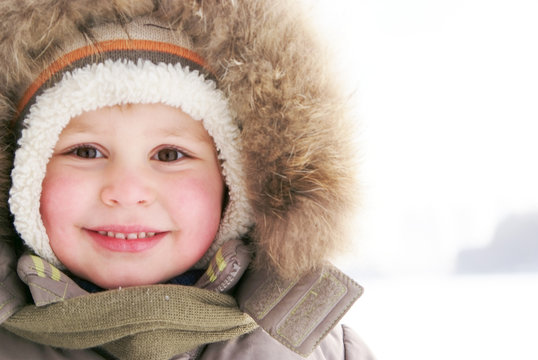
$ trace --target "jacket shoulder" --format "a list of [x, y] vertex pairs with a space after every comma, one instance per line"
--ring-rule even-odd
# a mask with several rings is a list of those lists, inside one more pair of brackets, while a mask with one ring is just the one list
[[270, 358], [282, 360], [336, 360], [340, 359], [344, 360], [375, 360], [370, 351], [354, 331], [345, 325], [335, 327], [324, 339], [309, 356], [305, 358], [292, 351], [277, 341], [261, 328], [259, 328], [253, 332], [225, 342], [217, 343], [208, 345], [202, 354], [199, 360], [226, 360], [230, 359], [239, 360], [244, 360], [256, 358]]
[[342, 340], [344, 347], [344, 353], [345, 359], [370, 360], [375, 360], [375, 358], [370, 350], [360, 337], [347, 325], [343, 325], [335, 330], [336, 331], [341, 331], [342, 335]]

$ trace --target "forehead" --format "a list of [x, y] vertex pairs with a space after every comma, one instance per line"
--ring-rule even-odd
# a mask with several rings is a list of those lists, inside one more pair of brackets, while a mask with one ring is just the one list
[[63, 131], [62, 135], [89, 133], [102, 134], [100, 133], [113, 134], [116, 132], [120, 132], [124, 129], [132, 130], [134, 128], [140, 129], [143, 135], [174, 136], [187, 137], [212, 144], [213, 140], [204, 127], [202, 121], [196, 120], [178, 108], [162, 104], [128, 104], [102, 108], [82, 113], [82, 114], [71, 119], [69, 123]]

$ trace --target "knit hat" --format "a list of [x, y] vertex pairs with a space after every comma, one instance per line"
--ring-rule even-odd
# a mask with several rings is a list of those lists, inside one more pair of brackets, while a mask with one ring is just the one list
[[40, 198], [47, 165], [60, 134], [71, 119], [85, 112], [108, 106], [127, 104], [141, 104], [162, 103], [182, 110], [196, 120], [202, 121], [203, 125], [213, 139], [220, 159], [229, 199], [222, 217], [219, 230], [213, 243], [208, 251], [196, 266], [203, 268], [224, 242], [245, 235], [252, 222], [251, 210], [248, 203], [240, 154], [239, 130], [229, 109], [225, 96], [217, 87], [216, 82], [204, 60], [192, 50], [191, 42], [179, 32], [171, 30], [167, 25], [147, 17], [135, 19], [127, 24], [106, 24], [95, 27], [87, 38], [80, 35], [74, 36], [69, 43], [62, 45], [62, 52], [21, 95], [15, 127], [20, 135], [14, 161], [9, 202], [16, 229], [25, 243], [40, 256], [56, 265], [61, 265], [51, 249], [48, 237], [40, 215]]

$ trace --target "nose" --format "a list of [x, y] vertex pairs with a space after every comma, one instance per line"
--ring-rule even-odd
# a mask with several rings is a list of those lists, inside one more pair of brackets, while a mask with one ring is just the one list
[[112, 166], [104, 175], [103, 184], [100, 195], [103, 203], [108, 206], [120, 206], [124, 207], [141, 206], [147, 206], [154, 202], [156, 194], [154, 188], [148, 175], [134, 169], [128, 169], [124, 167]]

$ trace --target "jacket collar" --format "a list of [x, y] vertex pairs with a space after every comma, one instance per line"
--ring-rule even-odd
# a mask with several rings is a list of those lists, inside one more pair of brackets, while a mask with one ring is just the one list
[[279, 277], [268, 271], [247, 272], [243, 278], [236, 294], [240, 309], [248, 314], [268, 333], [275, 339], [295, 352], [305, 357], [309, 355], [363, 293], [363, 288], [331, 264], [325, 266], [295, 279], [287, 280]]

